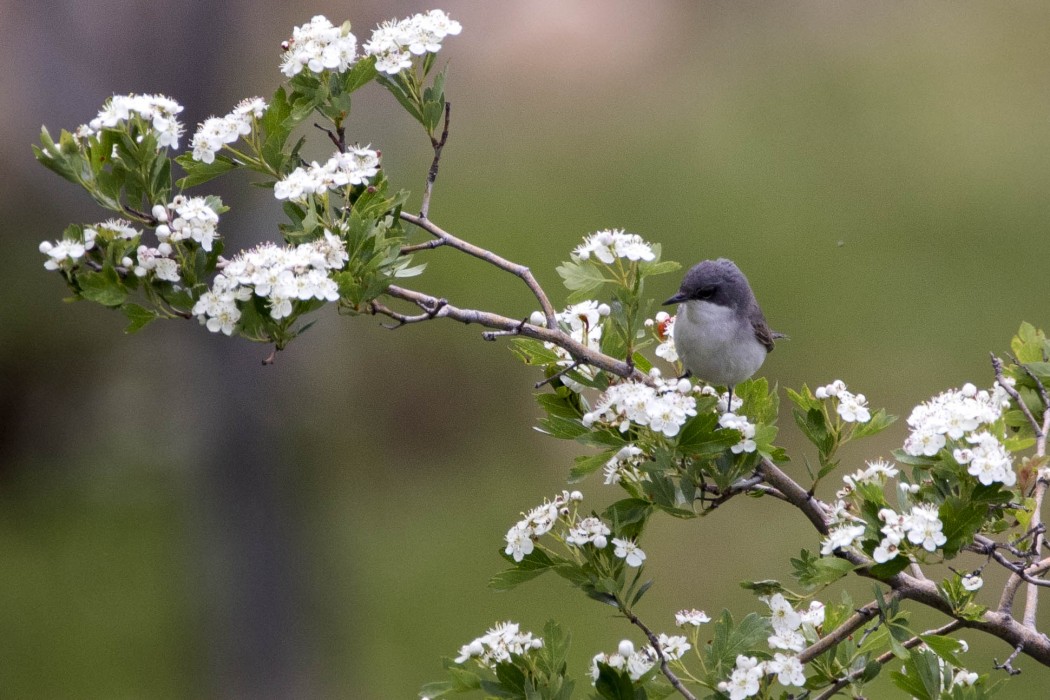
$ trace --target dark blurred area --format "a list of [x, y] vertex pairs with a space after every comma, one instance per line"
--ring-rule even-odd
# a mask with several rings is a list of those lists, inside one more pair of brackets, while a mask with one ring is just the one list
[[[440, 661], [499, 619], [515, 619], [536, 632], [550, 616], [572, 628], [576, 674], [582, 679], [592, 656], [632, 634], [624, 623], [555, 580], [496, 595], [484, 584], [503, 565], [495, 552], [516, 516], [562, 488], [577, 449], [534, 432], [533, 375], [500, 343], [482, 343], [478, 329], [436, 322], [387, 331], [373, 319], [326, 314], [268, 368], [259, 364], [270, 349], [172, 320], [127, 337], [123, 316], [88, 303], [67, 304], [60, 278], [44, 270], [38, 241], [57, 238], [68, 223], [108, 219], [85, 194], [34, 163], [30, 149], [44, 123], [54, 133], [88, 121], [112, 93], [163, 92], [182, 102], [187, 128], [251, 95], [269, 96], [279, 83], [279, 43], [314, 14], [352, 21], [360, 42], [378, 22], [433, 8], [406, 2], [0, 2], [0, 123], [0, 209], [8, 252], [0, 262], [0, 698], [312, 697], [411, 698], [421, 683], [441, 676]], [[618, 226], [662, 244], [664, 257], [687, 265], [706, 257], [731, 256], [747, 273], [773, 327], [788, 334], [761, 372], [784, 388], [841, 379], [896, 415], [949, 386], [992, 383], [987, 351], [1003, 351], [1022, 320], [1048, 328], [1045, 269], [1050, 172], [1050, 74], [1046, 69], [1050, 6], [940, 3], [583, 2], [479, 3], [451, 0], [440, 6], [465, 27], [438, 55], [448, 63], [452, 126], [430, 214], [436, 223], [531, 268], [554, 298], [565, 298], [554, 268], [589, 231]], [[810, 530], [775, 502], [733, 503], [698, 522], [658, 522], [644, 543], [657, 584], [642, 607], [654, 627], [671, 630], [670, 612], [687, 606], [744, 613], [762, 607], [736, 582], [790, 574], [783, 554], [819, 546]], [[349, 137], [381, 149], [389, 177], [418, 196], [430, 160], [428, 140], [389, 95], [372, 85], [356, 96]], [[520, 281], [439, 249], [415, 286], [458, 303], [525, 317], [534, 307]], [[233, 207], [220, 224], [229, 252], [277, 237], [278, 202], [237, 176], [201, 187]], [[906, 434], [902, 423], [849, 453], [854, 465], [897, 448]], [[972, 668], [985, 673], [1010, 650], [970, 634]], [[1014, 697], [1038, 697], [1050, 674], [1024, 660]], [[780, 435], [800, 476], [806, 451], [784, 405]], [[581, 485], [596, 509], [618, 495], [595, 478]], [[666, 299], [680, 280], [667, 276], [647, 291]], [[869, 585], [851, 587], [858, 602], [871, 596]], [[317, 158], [328, 153], [323, 136], [314, 134]]]

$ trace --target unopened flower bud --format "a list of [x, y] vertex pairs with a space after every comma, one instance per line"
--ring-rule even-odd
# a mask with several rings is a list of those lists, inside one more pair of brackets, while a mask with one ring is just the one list
[[545, 326], [546, 322], [546, 319], [543, 313], [539, 311], [534, 311], [530, 316], [529, 322], [533, 325], [540, 326]]
[[626, 658], [633, 654], [635, 649], [633, 644], [630, 640], [624, 639], [619, 643], [618, 648], [618, 653], [625, 658]]
[[151, 212], [153, 217], [158, 221], [162, 222], [168, 220], [168, 212], [166, 207], [162, 204], [158, 204], [153, 206]]

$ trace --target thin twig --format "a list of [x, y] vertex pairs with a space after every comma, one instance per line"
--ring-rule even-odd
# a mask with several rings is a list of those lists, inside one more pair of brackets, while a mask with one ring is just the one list
[[417, 244], [402, 246], [399, 252], [400, 255], [407, 255], [422, 250], [427, 250], [436, 248], [445, 245], [446, 241], [443, 239], [433, 239]]
[[553, 308], [546, 294], [534, 277], [528, 267], [509, 261], [487, 250], [459, 238], [439, 227], [426, 218], [401, 211], [400, 218], [424, 230], [437, 238], [444, 240], [447, 245], [491, 264], [522, 279], [539, 302], [543, 314], [546, 320], [547, 328], [553, 330], [557, 328], [557, 319]]
[[630, 367], [624, 362], [604, 354], [575, 340], [565, 332], [536, 325], [490, 312], [470, 309], [463, 309], [423, 293], [391, 284], [386, 291], [388, 295], [414, 304], [435, 318], [447, 318], [468, 324], [477, 324], [510, 335], [518, 335], [554, 344], [566, 350], [573, 359], [619, 376], [652, 385], [654, 380], [646, 374]]
[[995, 659], [993, 659], [993, 668], [1000, 670], [1005, 670], [1010, 676], [1018, 675], [1022, 672], [1021, 669], [1017, 669], [1013, 668], [1012, 663], [1023, 650], [1024, 646], [1023, 643], [1017, 645], [1009, 657], [1001, 664]]
[[688, 700], [696, 700], [696, 697], [683, 685], [681, 681], [671, 670], [667, 659], [664, 653], [657, 637], [631, 610], [621, 605], [620, 609], [630, 622], [641, 629], [646, 636], [657, 655], [659, 659], [661, 671], [678, 693]]
[[547, 378], [535, 384], [534, 389], [540, 389], [545, 385], [561, 378], [571, 371], [575, 370], [581, 363], [578, 361], [573, 361], [571, 364]]
[[345, 151], [345, 143], [341, 133], [338, 135], [331, 130], [317, 123], [313, 123], [316, 128], [327, 134], [330, 140], [337, 148], [341, 152]]
[[442, 133], [439, 139], [431, 138], [434, 155], [430, 168], [427, 175], [425, 186], [423, 191], [421, 207], [419, 216], [425, 220], [428, 216], [430, 203], [433, 186], [437, 177], [442, 150], [447, 141], [449, 133], [450, 104], [447, 100], [444, 105], [444, 123]]

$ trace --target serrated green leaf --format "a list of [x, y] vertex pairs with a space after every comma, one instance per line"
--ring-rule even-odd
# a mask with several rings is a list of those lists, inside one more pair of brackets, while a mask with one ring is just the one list
[[864, 423], [857, 423], [852, 434], [853, 439], [858, 439], [875, 435], [891, 425], [897, 420], [897, 417], [886, 413], [884, 409], [880, 409], [873, 414], [868, 422]]
[[176, 162], [182, 167], [187, 174], [176, 182], [179, 188], [186, 189], [200, 185], [224, 174], [238, 167], [233, 161], [224, 155], [217, 155], [211, 164], [195, 161], [190, 153], [184, 153], [176, 158]]
[[575, 292], [589, 293], [607, 282], [613, 282], [613, 280], [605, 277], [601, 268], [595, 263], [588, 261], [577, 262], [567, 261], [556, 268], [557, 273], [561, 276], [566, 287]]
[[524, 582], [531, 580], [548, 571], [559, 563], [540, 549], [535, 549], [529, 555], [525, 556], [521, 562], [515, 562], [500, 549], [501, 556], [513, 563], [513, 568], [502, 571], [491, 578], [488, 584], [490, 588], [497, 590], [509, 590]]
[[943, 635], [924, 634], [919, 636], [929, 649], [942, 659], [947, 662], [957, 667], [965, 667], [965, 663], [956, 655], [965, 651], [963, 644], [959, 640]]
[[574, 465], [571, 469], [569, 475], [569, 479], [570, 483], [577, 483], [590, 474], [602, 468], [614, 457], [618, 450], [608, 450], [595, 455], [581, 456], [575, 458]]
[[115, 271], [108, 267], [100, 272], [85, 272], [78, 275], [76, 279], [80, 289], [80, 293], [84, 298], [109, 307], [117, 307], [123, 305], [128, 296], [128, 290], [124, 287]]
[[124, 333], [131, 334], [140, 330], [158, 317], [156, 312], [136, 304], [128, 303], [121, 306], [121, 311], [128, 317], [130, 324], [124, 329]]
[[706, 660], [705, 666], [709, 682], [716, 683], [728, 678], [735, 666], [737, 654], [746, 654], [758, 648], [765, 648], [767, 639], [772, 630], [770, 623], [764, 618], [750, 612], [737, 626], [729, 610], [724, 610], [718, 620], [713, 623], [713, 638], [707, 649], [705, 656]]

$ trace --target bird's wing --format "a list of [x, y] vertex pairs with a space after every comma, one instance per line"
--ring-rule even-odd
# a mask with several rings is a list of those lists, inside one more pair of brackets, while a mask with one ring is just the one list
[[775, 333], [769, 328], [764, 319], [760, 318], [753, 318], [751, 322], [756, 339], [767, 349], [767, 352], [772, 352], [774, 348], [774, 340], [779, 337], [784, 337], [783, 334]]

